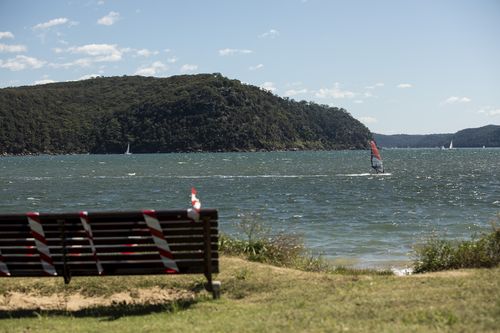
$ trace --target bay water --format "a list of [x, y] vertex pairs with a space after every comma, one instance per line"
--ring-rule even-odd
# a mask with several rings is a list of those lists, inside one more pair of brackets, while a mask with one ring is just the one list
[[102, 155], [34, 156], [0, 157], [0, 213], [23, 213], [28, 211], [51, 212], [73, 212], [84, 210], [176, 209], [189, 207], [191, 186], [196, 188], [203, 207], [219, 209], [221, 231], [234, 236], [242, 232], [237, 225], [243, 221], [254, 220], [278, 232], [301, 234], [307, 247], [314, 252], [341, 264], [362, 267], [376, 267], [403, 266], [412, 260], [412, 248], [434, 234], [450, 239], [465, 239], [491, 230], [491, 221], [496, 220], [500, 210], [500, 149], [459, 149], [449, 150], [427, 149], [390, 149], [382, 151], [386, 173], [376, 175], [371, 172], [369, 151], [278, 152]]

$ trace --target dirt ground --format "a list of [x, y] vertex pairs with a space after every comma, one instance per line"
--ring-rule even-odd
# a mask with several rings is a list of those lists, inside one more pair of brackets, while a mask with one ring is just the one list
[[0, 310], [6, 311], [35, 309], [46, 310], [58, 310], [75, 311], [100, 306], [108, 306], [116, 304], [161, 304], [182, 299], [193, 299], [195, 296], [193, 292], [182, 290], [169, 290], [158, 288], [152, 288], [150, 289], [139, 289], [132, 294], [127, 292], [114, 294], [108, 297], [87, 297], [80, 294], [55, 294], [47, 296], [17, 292], [10, 292], [5, 295], [0, 295]]

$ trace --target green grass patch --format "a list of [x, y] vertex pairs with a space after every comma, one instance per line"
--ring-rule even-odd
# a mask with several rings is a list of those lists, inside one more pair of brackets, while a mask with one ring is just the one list
[[[217, 280], [222, 282], [222, 298], [214, 301], [207, 292], [197, 288], [200, 281], [199, 276], [166, 276], [122, 277], [116, 280], [100, 277], [88, 278], [101, 284], [101, 289], [91, 289], [95, 297], [101, 296], [112, 297], [111, 290], [130, 293], [159, 282], [163, 288], [184, 288], [195, 291], [195, 297], [189, 301], [175, 300], [154, 304], [134, 304], [118, 303], [107, 306], [89, 307], [75, 311], [32, 309], [0, 311], [0, 332], [76, 332], [163, 332], [170, 330], [185, 332], [343, 332], [497, 332], [500, 325], [500, 268], [468, 270], [423, 274], [401, 277], [391, 276], [336, 274], [303, 271], [248, 261], [235, 257], [222, 256]], [[19, 289], [19, 284], [23, 284], [27, 292], [36, 293], [36, 288], [43, 287], [44, 293], [59, 293], [64, 285], [62, 279], [45, 278], [34, 284], [31, 279], [2, 278], [0, 282], [4, 293]], [[88, 279], [75, 279], [65, 293], [69, 300], [75, 291], [94, 285]]]
[[[164, 332], [169, 330], [185, 332], [443, 332], [500, 332], [500, 268], [458, 270], [398, 277], [386, 272], [335, 267], [322, 258], [310, 255], [304, 247], [300, 237], [278, 233], [273, 234], [257, 225], [248, 224], [244, 238], [221, 237], [220, 273], [214, 278], [222, 283], [220, 300], [213, 300], [203, 287], [205, 277], [198, 275], [95, 277], [75, 277], [68, 286], [59, 278], [0, 278], [0, 332], [69, 332], [73, 333], [86, 332]], [[475, 247], [498, 254], [498, 228], [492, 233], [475, 240]], [[83, 297], [87, 303], [77, 309], [72, 309], [71, 303]], [[32, 305], [14, 306], [15, 297], [19, 300], [31, 299]], [[103, 304], [103, 299], [117, 300]]]

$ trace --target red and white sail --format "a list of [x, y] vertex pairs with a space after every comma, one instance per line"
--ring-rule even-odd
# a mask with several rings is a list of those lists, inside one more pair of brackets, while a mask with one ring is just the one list
[[370, 142], [371, 150], [371, 165], [374, 170], [378, 173], [384, 173], [384, 171], [382, 159], [379, 151], [375, 142], [376, 141], [371, 140]]

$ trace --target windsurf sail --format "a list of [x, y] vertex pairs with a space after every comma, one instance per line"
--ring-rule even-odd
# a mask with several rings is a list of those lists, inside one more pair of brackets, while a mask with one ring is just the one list
[[382, 159], [379, 151], [375, 142], [376, 141], [371, 140], [370, 142], [371, 150], [371, 165], [374, 170], [378, 173], [384, 173], [384, 171]]

